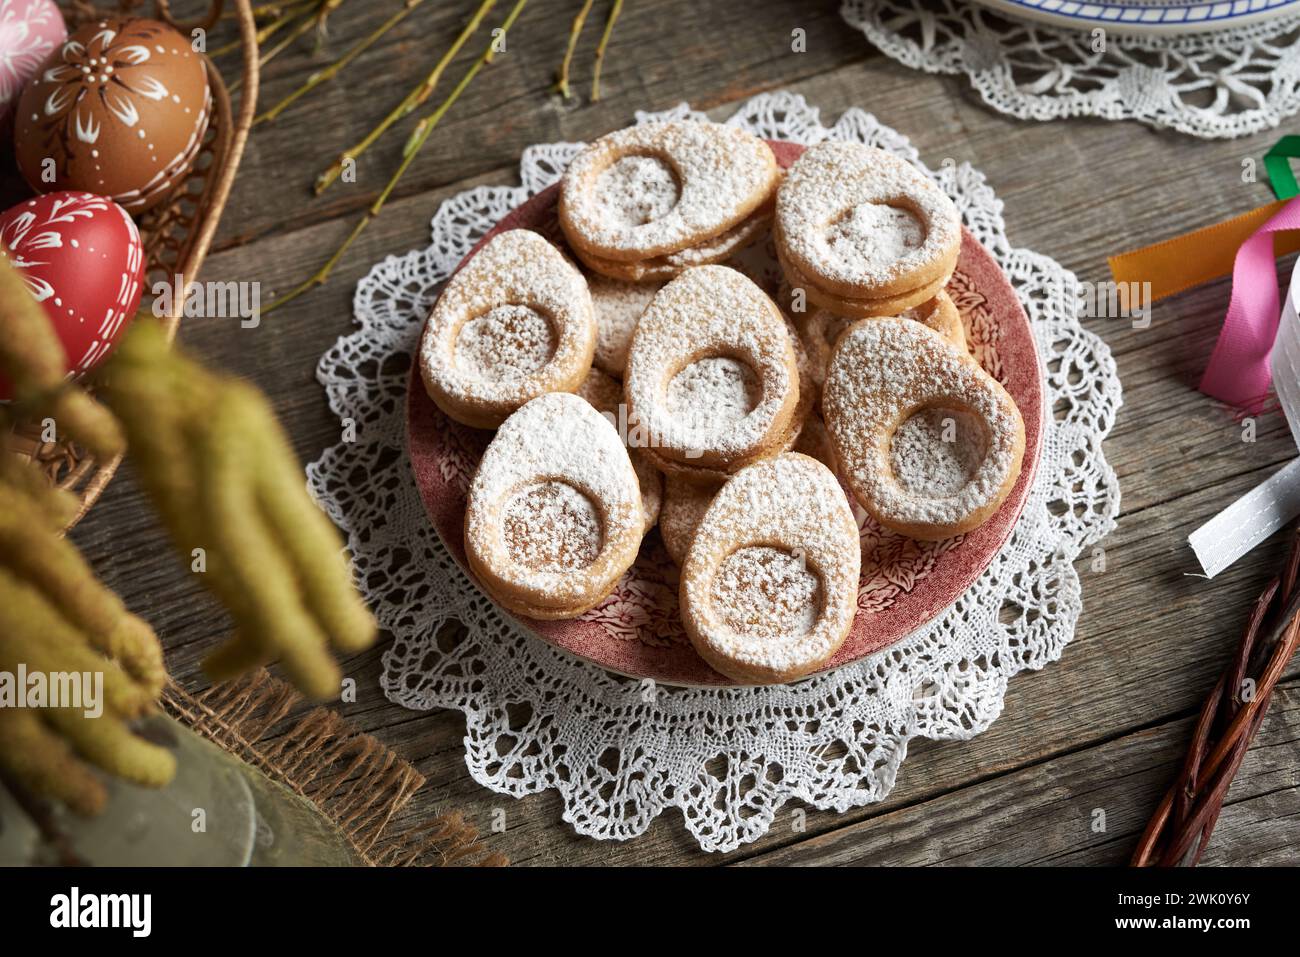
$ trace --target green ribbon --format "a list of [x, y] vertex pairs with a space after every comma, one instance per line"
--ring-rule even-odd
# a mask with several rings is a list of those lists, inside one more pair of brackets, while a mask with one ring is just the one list
[[1271, 186], [1278, 200], [1289, 199], [1300, 194], [1300, 188], [1290, 162], [1291, 158], [1300, 158], [1300, 135], [1285, 135], [1264, 155], [1264, 163]]

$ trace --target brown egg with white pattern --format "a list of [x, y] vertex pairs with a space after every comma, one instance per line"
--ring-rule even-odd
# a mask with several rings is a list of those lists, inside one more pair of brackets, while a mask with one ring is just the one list
[[19, 168], [28, 184], [39, 193], [73, 189], [109, 196], [133, 214], [149, 208], [168, 196], [194, 163], [208, 125], [212, 103], [204, 57], [193, 49], [188, 39], [166, 24], [141, 18], [106, 18], [83, 25], [52, 53], [21, 95], [15, 114], [15, 142]]

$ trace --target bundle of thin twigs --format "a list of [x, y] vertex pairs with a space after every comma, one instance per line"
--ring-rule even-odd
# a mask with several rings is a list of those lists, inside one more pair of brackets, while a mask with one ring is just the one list
[[1203, 705], [1193, 732], [1193, 739], [1177, 779], [1162, 799], [1141, 837], [1131, 862], [1135, 866], [1194, 866], [1202, 856], [1221, 811], [1229, 787], [1267, 711], [1274, 688], [1300, 642], [1300, 590], [1295, 589], [1300, 563], [1300, 527], [1293, 531], [1289, 555], [1282, 574], [1271, 581], [1257, 600], [1232, 661]]

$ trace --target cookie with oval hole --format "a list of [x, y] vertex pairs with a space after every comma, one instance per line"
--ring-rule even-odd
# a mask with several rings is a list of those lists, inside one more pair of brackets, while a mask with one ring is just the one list
[[597, 329], [590, 294], [584, 277], [571, 262], [539, 234], [518, 228], [494, 236], [450, 279], [427, 320], [420, 345], [420, 373], [430, 398], [452, 419], [474, 427], [494, 428], [521, 406], [543, 393], [576, 390], [591, 368]]
[[960, 246], [960, 217], [951, 199], [930, 179], [910, 163], [886, 151], [857, 143], [829, 140], [806, 150], [788, 171], [777, 194], [775, 232], [782, 258], [819, 290], [846, 299], [877, 299], [902, 295], [951, 274]]
[[847, 500], [834, 474], [822, 463], [798, 453], [786, 453], [749, 466], [730, 479], [713, 498], [695, 530], [681, 573], [680, 600], [684, 625], [695, 650], [717, 671], [740, 682], [762, 684], [788, 682], [823, 668], [844, 642], [855, 618], [861, 557], [858, 530]]
[[629, 352], [624, 381], [629, 419], [644, 434], [643, 444], [661, 468], [729, 474], [748, 463], [777, 453], [792, 439], [800, 397], [796, 350], [783, 314], [760, 288], [740, 273], [723, 265], [691, 268], [660, 290], [640, 319]]
[[616, 278], [640, 281], [666, 279], [694, 265], [720, 261], [761, 236], [770, 214], [772, 196], [779, 181], [779, 169], [768, 144], [738, 127], [698, 120], [672, 120], [647, 123], [616, 131], [588, 144], [571, 162], [562, 181], [558, 211], [560, 227], [576, 255], [593, 270]]
[[502, 424], [482, 457], [469, 489], [464, 536], [468, 566], [484, 589], [503, 606], [519, 614], [540, 619], [572, 618], [601, 603], [635, 559], [646, 526], [640, 487], [629, 456], [613, 426], [585, 400], [570, 393], [550, 393], [529, 401]]
[[1025, 434], [1021, 413], [1005, 389], [966, 352], [960, 351], [929, 327], [901, 318], [860, 320], [839, 336], [824, 386], [822, 407], [837, 461], [853, 494], [872, 517], [888, 528], [920, 540], [941, 540], [974, 530], [994, 514], [1013, 488], [1023, 461]]

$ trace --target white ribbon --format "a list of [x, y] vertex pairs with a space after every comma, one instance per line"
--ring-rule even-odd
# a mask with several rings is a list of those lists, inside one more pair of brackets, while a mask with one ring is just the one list
[[[1188, 540], [1206, 576], [1212, 578], [1300, 514], [1300, 458], [1297, 458], [1193, 532]], [[1274, 388], [1296, 444], [1300, 448], [1300, 263], [1292, 272], [1289, 290], [1284, 301], [1277, 335], [1271, 357]]]

